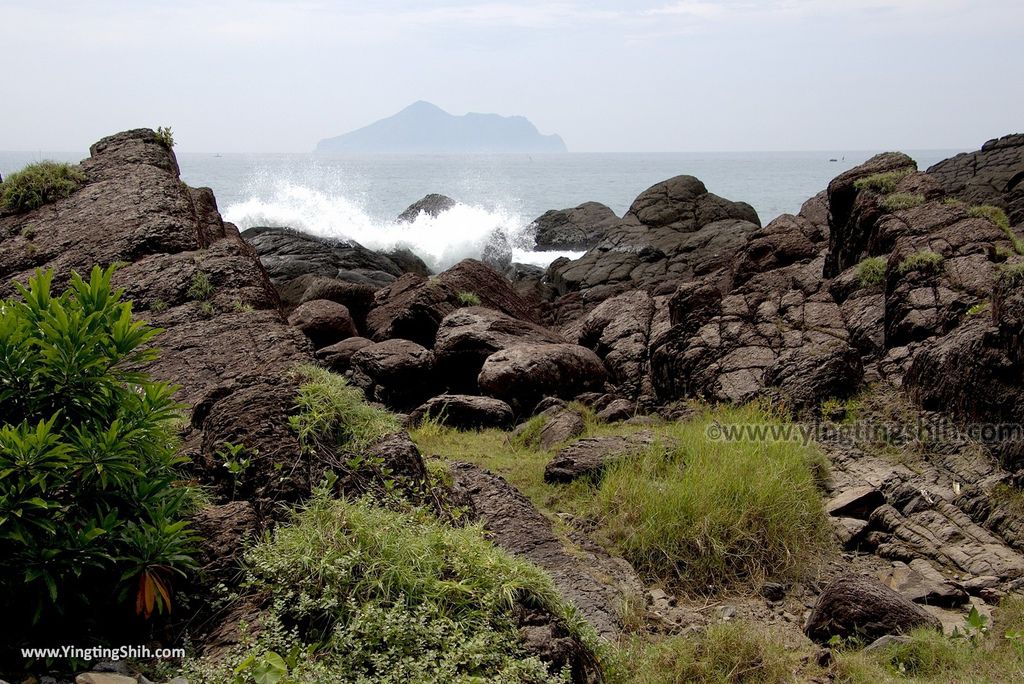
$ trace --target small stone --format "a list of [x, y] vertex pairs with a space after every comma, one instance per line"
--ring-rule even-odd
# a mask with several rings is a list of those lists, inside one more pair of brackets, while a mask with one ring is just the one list
[[848, 490], [830, 500], [825, 507], [828, 514], [834, 517], [845, 517], [866, 520], [875, 509], [885, 503], [885, 497], [877, 488], [866, 485]]
[[905, 644], [911, 641], [910, 637], [903, 635], [886, 634], [876, 639], [863, 649], [863, 653], [868, 653], [883, 649], [891, 645], [898, 644]]
[[776, 602], [783, 600], [786, 593], [786, 587], [779, 583], [771, 582], [767, 582], [762, 586], [761, 593], [766, 600]]
[[78, 675], [75, 680], [75, 684], [139, 684], [136, 678], [116, 673], [96, 672], [91, 672]]

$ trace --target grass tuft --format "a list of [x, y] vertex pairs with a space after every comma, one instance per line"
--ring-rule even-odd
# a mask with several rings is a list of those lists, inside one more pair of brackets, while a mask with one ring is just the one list
[[870, 189], [883, 194], [888, 194], [894, 192], [898, 183], [904, 178], [916, 172], [915, 167], [907, 167], [897, 170], [873, 174], [855, 181], [854, 184], [855, 189], [860, 190]]
[[11, 174], [0, 184], [0, 208], [9, 212], [18, 213], [31, 210], [69, 196], [78, 189], [86, 180], [85, 174], [78, 166], [50, 161], [44, 161], [27, 165], [21, 170]]
[[895, 192], [887, 195], [881, 200], [880, 205], [888, 211], [897, 211], [909, 209], [922, 205], [925, 201], [924, 195], [920, 194], [900, 192]]
[[462, 291], [457, 294], [457, 298], [461, 306], [465, 307], [478, 306], [481, 304], [481, 300], [479, 296], [472, 292]]
[[901, 275], [905, 275], [916, 270], [923, 273], [935, 273], [940, 270], [944, 259], [942, 255], [932, 251], [924, 250], [915, 253], [903, 259], [899, 264], [897, 270]]
[[204, 272], [200, 271], [196, 271], [193, 276], [186, 294], [191, 300], [200, 301], [205, 301], [209, 299], [215, 291], [215, 287], [210, 280], [208, 275]]
[[990, 205], [977, 205], [970, 207], [967, 211], [968, 215], [972, 217], [985, 219], [993, 223], [1002, 230], [1011, 244], [1014, 252], [1018, 255], [1024, 255], [1024, 241], [1012, 229], [1008, 218], [1004, 210], [998, 207]]
[[359, 451], [387, 435], [398, 431], [401, 427], [397, 418], [391, 413], [366, 403], [362, 391], [348, 383], [344, 377], [313, 365], [302, 365], [297, 370], [300, 386], [297, 402], [299, 412], [291, 418], [292, 426], [297, 432], [301, 443], [310, 444], [320, 441], [355, 451]]
[[857, 266], [857, 274], [858, 282], [861, 288], [866, 288], [875, 286], [884, 283], [887, 263], [885, 257], [870, 257], [861, 261]]

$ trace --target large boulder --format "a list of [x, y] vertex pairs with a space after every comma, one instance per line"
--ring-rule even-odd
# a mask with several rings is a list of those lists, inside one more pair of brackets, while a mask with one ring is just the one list
[[574, 208], [548, 211], [533, 221], [531, 225], [535, 231], [535, 250], [586, 250], [595, 247], [620, 221], [619, 217], [608, 207], [597, 202], [587, 202]]
[[362, 329], [365, 325], [366, 316], [373, 305], [376, 288], [369, 285], [342, 281], [334, 278], [312, 274], [306, 274], [294, 279], [278, 283], [277, 288], [283, 308], [289, 312], [300, 305], [313, 300], [328, 300], [347, 306], [358, 328]]
[[941, 631], [940, 621], [915, 603], [874, 579], [857, 575], [850, 574], [841, 576], [830, 583], [819, 597], [805, 628], [805, 633], [814, 641], [824, 644], [834, 637], [845, 638], [856, 637], [867, 643], [888, 634], [902, 634], [920, 627], [929, 627]]
[[436, 336], [434, 351], [440, 375], [453, 391], [477, 392], [477, 377], [487, 357], [496, 352], [514, 345], [524, 343], [562, 343], [566, 341], [561, 335], [534, 323], [514, 318], [498, 311], [481, 307], [471, 307], [454, 310], [442, 320]]
[[642, 288], [658, 293], [670, 293], [678, 283], [705, 277], [721, 277], [733, 264], [748, 235], [761, 226], [756, 213], [748, 204], [730, 201], [709, 193], [702, 182], [691, 176], [679, 176], [654, 185], [638, 196], [620, 223], [609, 230], [603, 240], [579, 259], [555, 261], [549, 268], [548, 279], [562, 293], [591, 289], [590, 297], [599, 301], [631, 289]]
[[410, 273], [391, 285], [379, 291], [376, 296], [376, 306], [367, 317], [367, 336], [377, 341], [393, 338], [409, 339], [430, 348], [434, 345], [438, 329], [444, 317], [471, 301], [522, 320], [534, 320], [533, 308], [513, 290], [509, 282], [500, 274], [481, 262], [467, 258], [430, 280]]
[[419, 424], [425, 419], [431, 419], [450, 427], [466, 430], [492, 428], [506, 429], [512, 425], [514, 416], [511, 407], [505, 402], [489, 397], [469, 395], [443, 394], [427, 401], [410, 414], [410, 424]]
[[321, 299], [307, 302], [301, 305], [292, 312], [288, 319], [289, 324], [301, 330], [313, 343], [318, 349], [357, 335], [357, 331], [348, 308], [341, 304], [328, 300]]
[[435, 193], [430, 193], [413, 203], [402, 212], [397, 218], [398, 222], [410, 223], [416, 220], [421, 213], [433, 217], [437, 217], [442, 213], [456, 206], [457, 202], [453, 199], [444, 195]]
[[254, 247], [274, 284], [281, 284], [307, 274], [324, 276], [343, 281], [368, 285], [377, 288], [390, 284], [408, 270], [388, 256], [369, 249], [352, 240], [317, 237], [286, 227], [252, 227], [242, 232], [242, 237]]
[[380, 402], [395, 410], [406, 410], [415, 407], [434, 394], [435, 377], [433, 353], [422, 346], [408, 340], [393, 339], [363, 347], [351, 356], [352, 382], [362, 388], [369, 400]]
[[513, 346], [495, 353], [487, 358], [478, 377], [478, 384], [483, 393], [504, 400], [521, 412], [530, 411], [543, 397], [552, 396], [570, 399], [584, 392], [601, 389], [605, 384], [606, 372], [600, 358], [592, 351], [579, 345], [565, 344], [541, 344], [527, 343]]

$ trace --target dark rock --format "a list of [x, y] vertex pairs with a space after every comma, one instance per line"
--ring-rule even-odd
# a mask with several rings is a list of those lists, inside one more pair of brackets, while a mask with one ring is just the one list
[[654, 442], [653, 434], [648, 430], [631, 435], [584, 438], [576, 441], [561, 449], [545, 468], [544, 477], [545, 481], [551, 483], [567, 483], [582, 478], [597, 481], [609, 465], [638, 454], [651, 446]]
[[748, 281], [754, 275], [797, 263], [807, 263], [816, 258], [827, 238], [817, 226], [803, 217], [783, 214], [766, 226], [751, 233], [743, 247], [734, 271], [734, 285], [739, 285]]
[[570, 399], [582, 392], [601, 388], [604, 384], [606, 374], [603, 364], [594, 352], [578, 345], [562, 344], [520, 344], [499, 351], [487, 358], [478, 377], [478, 384], [482, 392], [504, 400], [521, 412], [530, 411], [544, 396], [555, 396]]
[[761, 588], [761, 594], [766, 600], [774, 602], [782, 601], [785, 597], [786, 593], [786, 586], [775, 582], [765, 582]]
[[293, 311], [288, 320], [289, 324], [301, 330], [313, 343], [318, 349], [358, 335], [348, 308], [341, 304], [328, 300], [321, 299], [306, 302]]
[[352, 337], [322, 348], [316, 351], [316, 359], [333, 372], [342, 374], [350, 369], [352, 356], [361, 349], [374, 344], [371, 340], [360, 337]]
[[410, 423], [419, 424], [425, 418], [433, 419], [444, 425], [465, 430], [492, 428], [506, 429], [513, 424], [513, 413], [511, 407], [505, 402], [488, 397], [452, 394], [443, 394], [429, 400], [410, 414]]
[[396, 219], [400, 222], [413, 222], [422, 212], [431, 217], [436, 217], [454, 207], [458, 203], [453, 199], [441, 194], [431, 193], [418, 200], [405, 209]]
[[531, 306], [518, 295], [504, 277], [479, 261], [466, 259], [430, 280], [411, 274], [402, 277], [392, 285], [379, 291], [376, 297], [377, 305], [367, 317], [368, 336], [377, 341], [398, 337], [411, 340], [429, 347], [433, 347], [439, 326], [443, 318], [463, 305], [459, 295], [472, 294], [478, 298], [482, 306], [496, 310], [522, 320], [533, 321], [534, 315]]
[[351, 356], [352, 382], [362, 388], [369, 400], [382, 402], [390, 408], [399, 410], [413, 408], [435, 393], [434, 357], [430, 351], [410, 340], [392, 339], [361, 348]]
[[375, 289], [369, 285], [346, 282], [323, 276], [306, 275], [279, 285], [278, 290], [283, 304], [289, 311], [300, 305], [313, 300], [329, 300], [343, 305], [347, 307], [357, 328], [362, 330], [365, 326], [366, 315], [373, 306]]
[[557, 408], [553, 410], [549, 408], [544, 413], [551, 413], [540, 430], [538, 444], [539, 448], [546, 450], [580, 435], [585, 431], [585, 422], [582, 416], [575, 410], [568, 408]]
[[834, 635], [843, 638], [856, 637], [866, 640], [873, 640], [888, 634], [902, 634], [919, 627], [928, 627], [941, 630], [940, 621], [906, 598], [875, 580], [857, 575], [848, 574], [833, 580], [819, 597], [805, 628], [805, 633], [817, 643], [826, 644]]
[[826, 512], [832, 516], [867, 520], [872, 512], [878, 507], [885, 503], [885, 496], [876, 488], [869, 485], [863, 485], [845, 491], [828, 501], [825, 505]]
[[610, 423], [624, 421], [629, 419], [634, 416], [636, 409], [635, 405], [631, 402], [625, 399], [616, 399], [610, 403], [603, 409], [597, 413], [597, 418], [602, 421]]
[[274, 284], [281, 284], [307, 274], [324, 276], [347, 282], [363, 284], [378, 288], [389, 284], [406, 272], [399, 264], [387, 256], [364, 247], [355, 241], [316, 237], [285, 227], [252, 227], [242, 232], [242, 237], [254, 247]]
[[1024, 224], [1024, 153], [1024, 134], [1014, 134], [985, 142], [980, 151], [960, 154], [936, 164], [928, 169], [928, 174], [939, 181], [946, 193], [973, 205], [985, 204], [998, 206], [1004, 209], [1013, 225]]
[[417, 447], [406, 432], [395, 432], [380, 439], [368, 448], [366, 452], [379, 458], [383, 469], [392, 475], [408, 489], [416, 489], [427, 480], [427, 473], [425, 464]]
[[553, 331], [528, 321], [520, 320], [494, 310], [481, 307], [471, 307], [456, 310], [444, 317], [437, 332], [434, 349], [440, 375], [453, 391], [477, 392], [477, 377], [487, 357], [497, 351], [522, 343], [564, 343], [565, 339]]
[[538, 217], [532, 224], [535, 229], [535, 249], [540, 251], [547, 250], [586, 250], [594, 247], [613, 229], [619, 224], [620, 219], [609, 207], [596, 202], [588, 202], [571, 209], [551, 210]]
[[924, 559], [912, 559], [908, 565], [900, 562], [894, 563], [892, 568], [883, 576], [883, 582], [888, 586], [915, 603], [952, 608], [964, 605], [968, 600], [968, 593], [960, 586], [946, 579]]
[[817, 345], [809, 345], [788, 350], [780, 355], [773, 363], [766, 368], [763, 381], [766, 386], [778, 388], [787, 401], [788, 405], [794, 408], [815, 407], [827, 398], [844, 398], [852, 395], [860, 384], [863, 373], [860, 357], [856, 350], [839, 339]]
[[397, 265], [405, 273], [412, 273], [424, 277], [428, 277], [433, 273], [423, 261], [410, 250], [406, 248], [394, 248], [383, 253]]
[[199, 564], [202, 571], [211, 577], [211, 583], [229, 580], [241, 572], [241, 558], [247, 541], [259, 532], [258, 522], [252, 505], [247, 501], [233, 501], [225, 504], [206, 506], [192, 516], [192, 526], [199, 539]]

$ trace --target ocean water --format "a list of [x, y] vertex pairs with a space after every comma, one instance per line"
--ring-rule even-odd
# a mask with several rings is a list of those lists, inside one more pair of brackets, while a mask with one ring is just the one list
[[[308, 154], [178, 154], [182, 177], [190, 185], [212, 187], [223, 215], [242, 229], [259, 225], [286, 225], [315, 235], [354, 239], [371, 248], [409, 247], [437, 270], [468, 256], [479, 256], [497, 230], [513, 245], [515, 260], [542, 265], [565, 253], [532, 252], [531, 222], [544, 211], [575, 206], [586, 201], [599, 201], [622, 215], [640, 192], [660, 181], [682, 173], [699, 177], [712, 192], [729, 199], [751, 203], [764, 224], [783, 213], [796, 213], [803, 202], [826, 187], [830, 179], [875, 154], [869, 151], [827, 152], [493, 155], [432, 155], [324, 156]], [[423, 215], [411, 224], [397, 224], [396, 217], [408, 205], [432, 191], [455, 198], [460, 205], [436, 218]], [[40, 159], [78, 161], [84, 153], [0, 153], [0, 175]], [[923, 169], [962, 150], [907, 151]]]

